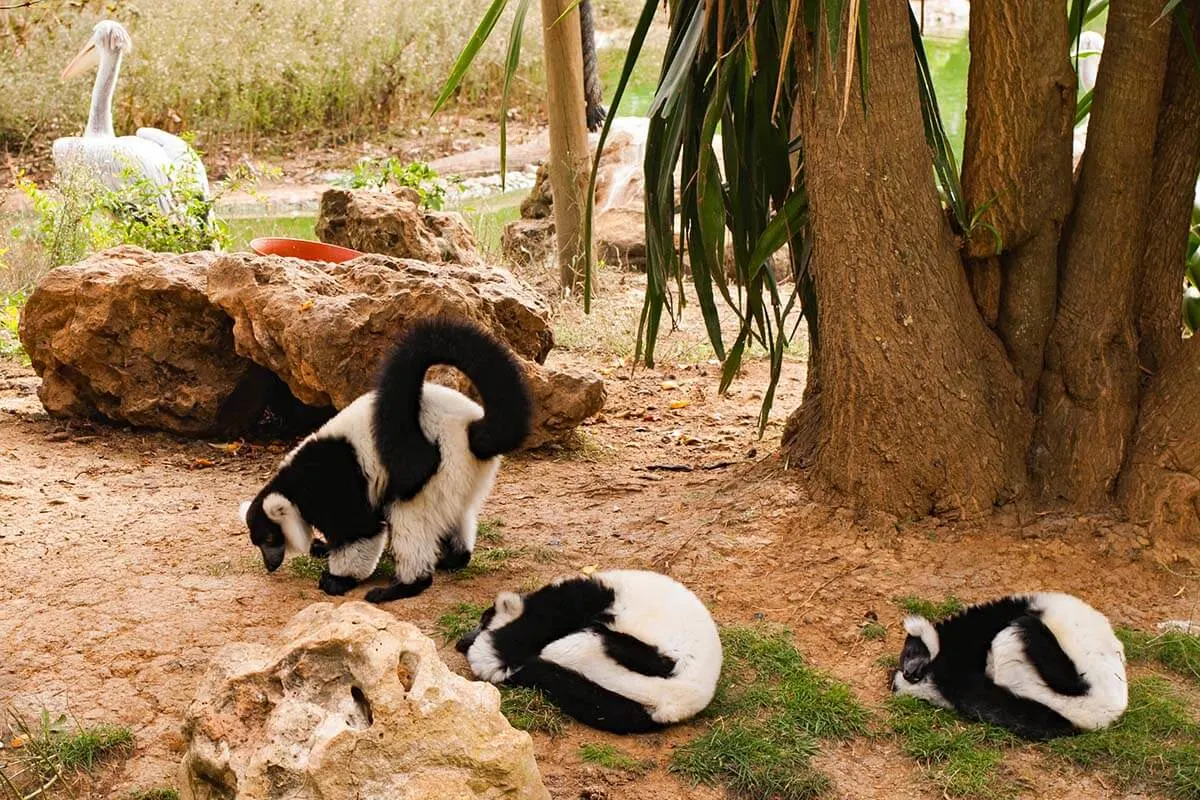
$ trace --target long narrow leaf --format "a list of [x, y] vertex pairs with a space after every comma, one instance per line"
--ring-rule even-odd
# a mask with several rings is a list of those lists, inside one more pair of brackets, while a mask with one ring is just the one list
[[463, 77], [481, 48], [490, 36], [507, 5], [508, 0], [493, 0], [492, 4], [486, 11], [484, 16], [459, 56], [436, 101], [431, 115], [436, 114], [459, 86]]
[[600, 159], [621, 102], [644, 46], [646, 36], [658, 8], [658, 0], [646, 0], [631, 36], [624, 63], [607, 116], [598, 139], [590, 174], [584, 223], [585, 259], [584, 288], [584, 311], [589, 314], [592, 290], [593, 260], [594, 198]]
[[910, 29], [917, 65], [919, 94], [926, 139], [933, 152], [933, 162], [940, 186], [946, 197], [960, 232], [967, 230], [969, 218], [963, 197], [957, 162], [942, 122], [931, 73], [925, 54], [919, 26], [915, 15], [910, 5]]
[[520, 55], [524, 29], [524, 24], [530, 0], [519, 0], [510, 33], [509, 45], [506, 59], [500, 113], [500, 165], [501, 191], [506, 190], [507, 159], [507, 121], [511, 84], [519, 67]]
[[860, 84], [861, 100], [864, 116], [867, 112], [869, 52], [869, 0], [860, 0], [859, 9], [858, 39]]
[[690, 73], [700, 42], [703, 31], [703, 3], [697, 3], [690, 21], [684, 29], [681, 45], [670, 60], [648, 112], [650, 116], [669, 111], [667, 107], [679, 94], [680, 84]]

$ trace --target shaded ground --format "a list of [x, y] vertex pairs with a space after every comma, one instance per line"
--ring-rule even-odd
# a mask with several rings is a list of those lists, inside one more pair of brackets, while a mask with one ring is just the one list
[[[487, 603], [500, 588], [520, 588], [585, 566], [654, 567], [689, 583], [726, 624], [764, 619], [794, 627], [800, 648], [818, 666], [845, 681], [873, 708], [886, 697], [886, 674], [878, 659], [898, 652], [903, 638], [895, 596], [913, 594], [973, 601], [1010, 590], [1057, 589], [1078, 593], [1123, 623], [1146, 629], [1162, 619], [1195, 616], [1200, 585], [1171, 542], [1149, 542], [1136, 527], [1102, 518], [1006, 511], [974, 523], [928, 520], [912, 524], [835, 509], [811, 500], [802, 480], [773, 457], [781, 419], [800, 399], [804, 368], [798, 359], [789, 364], [766, 439], [757, 442], [753, 427], [766, 365], [753, 361], [729, 398], [715, 398], [717, 367], [706, 363], [694, 328], [667, 338], [660, 369], [634, 373], [619, 365], [636, 296], [623, 279], [607, 278], [606, 292], [629, 301], [596, 322], [604, 333], [589, 333], [573, 311], [560, 320], [559, 341], [575, 350], [557, 352], [550, 358], [606, 371], [610, 398], [602, 418], [584, 429], [575, 446], [509, 460], [483, 516], [503, 520], [503, 546], [522, 550], [498, 572], [467, 581], [441, 576], [423, 596], [386, 607], [434, 636], [436, 618], [460, 601]], [[163, 435], [46, 419], [32, 394], [37, 380], [27, 368], [0, 361], [0, 705], [24, 711], [70, 710], [82, 721], [127, 724], [137, 737], [134, 755], [77, 787], [81, 796], [118, 797], [135, 788], [171, 785], [182, 748], [181, 718], [211, 653], [230, 641], [265, 641], [303, 606], [325, 599], [311, 580], [263, 572], [236, 516], [237, 502], [252, 495], [271, 472], [284, 446], [246, 445], [236, 452]], [[671, 798], [720, 796], [678, 782], [664, 770], [672, 748], [696, 735], [687, 725], [661, 735], [621, 739], [574, 726], [557, 739], [535, 734], [539, 763], [554, 798]], [[888, 739], [863, 739], [827, 747], [817, 763], [834, 778], [834, 796], [850, 798], [936, 798], [940, 793]], [[1032, 797], [1127, 797], [1098, 780], [1021, 751], [1010, 762]], [[584, 742], [611, 742], [659, 766], [640, 779], [582, 763], [577, 750]], [[873, 613], [888, 629], [883, 641], [863, 639], [859, 626]], [[446, 643], [441, 653], [451, 667], [466, 674], [463, 659]]]

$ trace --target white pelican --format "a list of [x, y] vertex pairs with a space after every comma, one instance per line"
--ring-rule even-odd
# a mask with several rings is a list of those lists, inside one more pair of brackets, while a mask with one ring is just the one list
[[62, 79], [67, 80], [98, 66], [87, 126], [83, 136], [58, 138], [53, 145], [53, 156], [59, 172], [79, 167], [110, 189], [119, 189], [129, 180], [130, 172], [134, 181], [143, 176], [158, 190], [157, 203], [164, 214], [169, 214], [178, 205], [171, 188], [174, 184], [199, 191], [205, 199], [209, 198], [209, 186], [205, 169], [199, 155], [181, 138], [156, 128], [139, 128], [134, 136], [115, 136], [112, 119], [112, 101], [123, 55], [132, 49], [132, 40], [123, 25], [107, 19], [97, 24], [90, 39], [62, 72]]

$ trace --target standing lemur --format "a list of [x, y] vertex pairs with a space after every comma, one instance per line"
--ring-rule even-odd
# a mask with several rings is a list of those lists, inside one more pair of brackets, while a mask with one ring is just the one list
[[[330, 594], [342, 594], [373, 573], [383, 553], [389, 550], [395, 561], [395, 577], [389, 586], [368, 591], [366, 600], [377, 603], [418, 594], [430, 585], [435, 568], [456, 569], [469, 563], [475, 542], [478, 511], [492, 488], [502, 455], [518, 448], [530, 430], [532, 406], [519, 362], [509, 349], [472, 324], [437, 318], [415, 323], [386, 359], [375, 390], [362, 395], [292, 450], [252, 502], [244, 504], [241, 512], [268, 571], [277, 570], [287, 553], [328, 554], [328, 566], [320, 578], [320, 588]], [[427, 370], [437, 364], [451, 365], [466, 374], [482, 399], [482, 406], [453, 389], [424, 381]], [[313, 528], [324, 534], [324, 542], [314, 541]]]
[[602, 89], [598, 72], [597, 55], [596, 51], [594, 15], [592, 5], [593, 0], [581, 0], [579, 4], [584, 74], [584, 85], [586, 104], [586, 119], [588, 130], [595, 132], [599, 130], [605, 119], [607, 113], [602, 104]]

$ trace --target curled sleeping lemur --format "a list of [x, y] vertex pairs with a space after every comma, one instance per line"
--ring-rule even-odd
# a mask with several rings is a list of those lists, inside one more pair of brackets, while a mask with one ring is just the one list
[[894, 693], [920, 698], [975, 719], [1002, 726], [1025, 738], [1040, 739], [1105, 728], [1124, 712], [1128, 697], [1124, 650], [1105, 616], [1077, 598], [1061, 593], [1040, 593], [1008, 597], [973, 607], [936, 625], [919, 616], [905, 619], [907, 637], [893, 684]]
[[530, 594], [501, 593], [482, 617], [479, 627], [457, 642], [475, 675], [482, 680], [537, 688], [569, 715], [594, 728], [620, 733], [651, 731], [692, 717], [704, 709], [713, 698], [722, 663], [722, 650], [717, 628], [705, 606], [690, 590], [667, 576], [647, 571], [618, 570], [560, 579]]
[[[243, 504], [242, 516], [269, 572], [278, 568], [288, 552], [328, 554], [328, 566], [319, 579], [321, 590], [341, 595], [372, 574], [385, 550], [395, 559], [395, 577], [389, 586], [368, 591], [366, 600], [380, 602], [417, 595], [431, 584], [434, 568], [457, 569], [469, 563], [475, 542], [478, 511], [492, 488], [502, 455], [519, 448], [531, 425], [531, 403], [519, 363], [509, 350], [473, 325], [444, 319], [419, 321], [403, 336], [385, 362], [375, 389], [358, 398], [291, 451], [252, 502]], [[483, 407], [453, 389], [423, 381], [429, 367], [440, 364], [454, 366], [470, 378], [482, 399]], [[323, 533], [324, 542], [314, 541], [313, 528]]]

